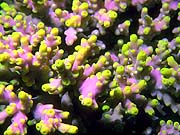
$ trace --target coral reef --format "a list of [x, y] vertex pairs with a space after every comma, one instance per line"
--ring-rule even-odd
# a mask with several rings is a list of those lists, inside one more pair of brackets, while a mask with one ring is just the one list
[[110, 135], [119, 134], [126, 135], [130, 134], [145, 135], [180, 135], [180, 129], [180, 49], [180, 2], [176, 0], [69, 0], [2, 0], [0, 3], [0, 129], [0, 134], [9, 135], [30, 135], [82, 134], [106, 134]]

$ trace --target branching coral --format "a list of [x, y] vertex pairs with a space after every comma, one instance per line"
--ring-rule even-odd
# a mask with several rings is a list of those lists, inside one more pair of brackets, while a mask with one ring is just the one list
[[[177, 0], [156, 0], [152, 1], [144, 0], [61, 0], [5, 0], [0, 3], [0, 104], [0, 122], [4, 135], [46, 134], [85, 134], [92, 133], [105, 134], [106, 130], [108, 134], [143, 134], [147, 135], [154, 134], [164, 135], [175, 134], [180, 134], [179, 118], [180, 114], [180, 69], [179, 65], [180, 47], [180, 2]], [[149, 123], [143, 125], [138, 119], [148, 119]], [[139, 128], [133, 129], [130, 125], [132, 119], [132, 126]], [[97, 127], [96, 131], [93, 130], [96, 125]], [[103, 127], [104, 131], [99, 130]]]

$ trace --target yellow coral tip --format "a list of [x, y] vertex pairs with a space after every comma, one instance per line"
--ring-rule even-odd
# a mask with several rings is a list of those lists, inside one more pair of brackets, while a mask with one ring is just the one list
[[71, 134], [76, 134], [78, 132], [78, 128], [75, 126], [71, 126], [68, 132]]
[[61, 113], [62, 114], [64, 118], [68, 118], [70, 114], [70, 113], [66, 111]]
[[18, 98], [21, 100], [27, 100], [28, 98], [28, 94], [23, 91], [20, 91], [18, 94]]
[[85, 98], [81, 101], [83, 105], [87, 106], [88, 107], [92, 106], [92, 102], [93, 103], [91, 98], [86, 98], [88, 97]]
[[59, 32], [59, 29], [58, 28], [54, 28], [51, 30], [51, 34], [54, 34], [52, 35], [57, 36]]

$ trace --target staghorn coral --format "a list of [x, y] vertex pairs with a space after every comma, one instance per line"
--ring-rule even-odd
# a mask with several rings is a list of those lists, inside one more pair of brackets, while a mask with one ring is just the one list
[[180, 69], [179, 65], [180, 61], [180, 2], [177, 0], [75, 0], [4, 0], [0, 2], [0, 104], [0, 127], [2, 129], [0, 134], [9, 135], [43, 134], [115, 134], [142, 134], [146, 135], [155, 134], [161, 135], [180, 134], [179, 118], [180, 114]]

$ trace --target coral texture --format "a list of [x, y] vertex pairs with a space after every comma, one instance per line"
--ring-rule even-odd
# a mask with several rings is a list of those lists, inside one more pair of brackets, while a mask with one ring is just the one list
[[0, 134], [9, 135], [31, 135], [90, 134], [127, 135], [131, 134], [144, 135], [180, 135], [180, 39], [180, 2], [177, 0], [1, 0], [0, 3], [0, 130]]

